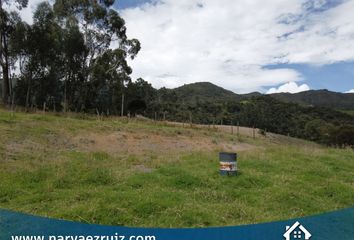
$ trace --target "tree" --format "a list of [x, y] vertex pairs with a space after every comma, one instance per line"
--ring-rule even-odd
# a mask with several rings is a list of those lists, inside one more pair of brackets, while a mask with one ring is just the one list
[[4, 104], [8, 104], [12, 98], [12, 82], [10, 76], [9, 50], [9, 37], [11, 33], [14, 29], [13, 23], [11, 20], [10, 13], [4, 9], [5, 5], [8, 6], [12, 3], [19, 9], [26, 7], [28, 3], [28, 0], [11, 0], [13, 1], [5, 0], [0, 0], [0, 62], [2, 73], [3, 82], [2, 91], [2, 100]]
[[[80, 0], [74, 1], [56, 0], [54, 4], [54, 10], [62, 25], [77, 26], [75, 31], [79, 30], [82, 35], [83, 44], [85, 48], [80, 56], [81, 66], [80, 74], [83, 82], [80, 87], [86, 89], [86, 95], [89, 99], [82, 100], [87, 107], [91, 108], [101, 108], [105, 105], [100, 104], [107, 96], [114, 107], [110, 106], [111, 109], [105, 109], [104, 111], [110, 110], [116, 112], [118, 103], [120, 98], [117, 94], [122, 94], [126, 84], [131, 81], [129, 76], [132, 71], [125, 60], [129, 57], [133, 59], [140, 50], [140, 42], [136, 39], [127, 39], [126, 32], [125, 22], [116, 11], [110, 7], [114, 4], [114, 0], [105, 0], [101, 1], [91, 0]], [[69, 71], [64, 79], [72, 79]], [[96, 109], [102, 112], [103, 109]], [[117, 48], [111, 49], [112, 46]], [[65, 101], [67, 95], [65, 93]], [[65, 83], [66, 89], [68, 87]]]
[[140, 113], [140, 114], [144, 112], [147, 108], [151, 106], [152, 101], [156, 98], [156, 90], [147, 82], [144, 79], [140, 78], [135, 81], [136, 82], [131, 82], [127, 84], [126, 91], [126, 98], [128, 103], [127, 110], [133, 114]]
[[63, 70], [62, 47], [62, 31], [60, 27], [57, 23], [51, 6], [47, 2], [43, 2], [38, 5], [33, 17], [34, 22], [32, 26], [26, 29], [22, 47], [23, 56], [20, 62], [22, 76], [16, 89], [20, 93], [25, 94], [25, 98], [22, 94], [22, 100], [20, 97], [20, 102], [25, 102], [25, 107], [34, 106], [42, 106], [44, 103], [52, 109], [60, 109], [62, 96], [60, 89]]
[[330, 136], [331, 138], [328, 144], [337, 145], [335, 146], [343, 147], [348, 146], [354, 148], [354, 129], [353, 125], [344, 124], [331, 129], [331, 134]]
[[85, 45], [84, 38], [83, 34], [81, 33], [78, 25], [76, 21], [72, 19], [72, 21], [67, 21], [64, 27], [63, 32], [63, 49], [62, 49], [64, 69], [63, 83], [63, 91], [64, 111], [70, 110], [79, 111], [84, 110], [82, 106], [85, 106], [85, 100], [84, 96], [87, 90], [87, 86], [84, 79], [82, 69], [83, 71], [82, 63], [88, 51]]

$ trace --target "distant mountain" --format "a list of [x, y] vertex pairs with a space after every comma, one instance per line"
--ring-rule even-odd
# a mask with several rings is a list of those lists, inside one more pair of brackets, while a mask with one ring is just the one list
[[258, 97], [264, 95], [262, 93], [258, 92], [250, 92], [252, 93], [242, 94], [241, 97], [245, 98], [254, 97]]
[[231, 99], [240, 98], [240, 96], [231, 91], [227, 90], [223, 88], [208, 82], [200, 82], [198, 83], [194, 83], [182, 86], [174, 89], [179, 96], [184, 97], [188, 97], [191, 95], [199, 96], [200, 98], [217, 99]]
[[164, 94], [165, 93], [174, 95], [178, 101], [192, 102], [203, 101], [240, 101], [243, 97], [233, 92], [220, 87], [208, 82], [197, 82], [199, 83], [186, 84], [180, 87], [173, 89], [169, 89], [163, 88], [159, 90], [160, 94]]
[[304, 105], [333, 108], [343, 110], [354, 110], [354, 93], [342, 93], [334, 92], [326, 90], [312, 90], [293, 94], [289, 93], [283, 93], [271, 94], [271, 96], [281, 101], [297, 103], [303, 105]]
[[[177, 101], [184, 100], [182, 101], [189, 102], [204, 101], [204, 100], [220, 102], [227, 101], [241, 101], [241, 100], [253, 97], [258, 97], [264, 95], [264, 94], [258, 92], [254, 92], [246, 94], [237, 94], [208, 82], [199, 82], [197, 83], [187, 84], [174, 89], [165, 89], [159, 90], [160, 92], [164, 91], [175, 95]], [[278, 93], [268, 95], [283, 102], [297, 103], [301, 105], [308, 106], [327, 107], [342, 110], [354, 110], [354, 93], [342, 93], [325, 90], [311, 90], [303, 92], [291, 94], [292, 93]]]

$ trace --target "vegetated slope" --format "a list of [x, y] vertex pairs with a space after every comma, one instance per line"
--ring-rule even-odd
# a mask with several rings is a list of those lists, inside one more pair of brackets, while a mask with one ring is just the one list
[[[222, 226], [272, 221], [310, 215], [352, 206], [354, 201], [353, 150], [326, 148], [313, 143], [285, 137], [259, 137], [255, 139], [242, 135], [232, 134], [212, 129], [169, 126], [158, 122], [110, 118], [99, 121], [90, 116], [78, 115], [63, 117], [53, 115], [13, 113], [0, 110], [0, 207], [32, 214], [91, 223], [115, 225], [157, 227], [189, 227]], [[220, 177], [218, 171], [218, 151], [236, 151], [238, 155], [238, 164], [240, 171], [238, 177]]]
[[334, 92], [326, 90], [312, 90], [293, 94], [289, 93], [283, 93], [271, 94], [271, 96], [279, 100], [287, 102], [300, 103], [298, 104], [330, 108], [344, 110], [354, 110], [354, 94], [350, 93], [342, 93]]
[[199, 97], [200, 100], [206, 99], [210, 99], [215, 100], [213, 99], [224, 100], [232, 99], [235, 100], [240, 99], [239, 95], [236, 94], [231, 91], [225, 89], [208, 82], [198, 82], [200, 83], [196, 83], [185, 85], [181, 87], [173, 89], [177, 94], [179, 98], [185, 98], [189, 99], [191, 97]]
[[[297, 103], [305, 106], [324, 107], [341, 110], [354, 110], [354, 94], [350, 93], [342, 93], [325, 90], [310, 90], [298, 93], [277, 93], [267, 95], [273, 97], [281, 101], [291, 103]], [[264, 95], [258, 92], [254, 92], [245, 94], [237, 94], [231, 91], [226, 90], [209, 82], [199, 82], [197, 83], [187, 84], [181, 87], [173, 89], [163, 89], [159, 91], [166, 91], [170, 93], [174, 93], [177, 97], [182, 99], [187, 102], [190, 102], [199, 100], [203, 101], [204, 100], [223, 101], [234, 100], [238, 101], [254, 97], [259, 97]]]
[[178, 102], [191, 103], [195, 103], [199, 101], [230, 101], [230, 100], [234, 101], [238, 101], [242, 99], [241, 95], [236, 94], [231, 91], [225, 89], [208, 82], [197, 82], [199, 83], [186, 84], [178, 88], [170, 89], [163, 88], [157, 91], [162, 95], [166, 95], [167, 94], [171, 96], [171, 98], [175, 97]]
[[352, 110], [343, 110], [345, 111], [341, 111], [343, 112], [350, 115], [354, 117], [354, 111]]
[[344, 112], [338, 111], [332, 108], [328, 108], [304, 105], [291, 102], [277, 100], [273, 96], [254, 93], [244, 96], [232, 93], [209, 83], [197, 83], [188, 85], [172, 90], [162, 89], [157, 92], [157, 101], [152, 101], [145, 112], [149, 116], [153, 118], [156, 113], [162, 118], [162, 112], [166, 119], [173, 121], [201, 123], [202, 124], [221, 124], [234, 125], [238, 124], [243, 126], [254, 127], [280, 134], [307, 139], [330, 145], [343, 145], [354, 146], [354, 117]]

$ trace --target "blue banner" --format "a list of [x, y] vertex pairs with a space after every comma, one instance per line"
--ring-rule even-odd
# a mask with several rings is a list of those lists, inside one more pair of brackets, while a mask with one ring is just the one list
[[354, 239], [354, 208], [314, 216], [275, 222], [231, 227], [199, 228], [168, 229], [154, 228], [138, 228], [111, 226], [93, 225], [33, 216], [4, 210], [0, 210], [0, 239], [3, 240], [195, 240], [228, 240], [232, 239], [243, 240], [276, 240], [283, 239], [288, 240], [292, 239], [331, 240], [337, 239], [344, 240], [350, 240]]

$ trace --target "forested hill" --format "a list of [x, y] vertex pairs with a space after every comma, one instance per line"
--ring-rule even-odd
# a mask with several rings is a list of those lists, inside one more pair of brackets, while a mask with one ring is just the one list
[[[295, 103], [306, 106], [326, 107], [341, 110], [354, 110], [354, 93], [342, 93], [325, 90], [311, 90], [303, 92], [291, 94], [292, 93], [284, 93], [268, 94], [272, 97], [284, 102]], [[237, 94], [227, 90], [208, 82], [200, 82], [198, 83], [186, 84], [181, 87], [169, 90], [165, 89], [160, 90], [161, 92], [168, 91], [172, 94], [175, 94], [178, 98], [188, 102], [189, 101], [212, 99], [217, 101], [234, 100], [240, 101], [252, 97], [258, 97], [263, 95], [259, 92], [255, 92], [244, 94]]]
[[208, 82], [199, 82], [197, 83], [187, 84], [177, 88], [170, 90], [175, 93], [177, 97], [181, 100], [187, 101], [208, 100], [226, 101], [231, 100], [238, 100], [238, 101], [242, 99], [242, 96], [241, 96], [223, 88]]
[[303, 105], [307, 105], [325, 107], [333, 108], [343, 110], [354, 110], [354, 93], [342, 93], [334, 92], [326, 90], [312, 90], [293, 94], [287, 93], [283, 93], [271, 94], [271, 96], [281, 101], [298, 103]]
[[[304, 102], [298, 103], [286, 99], [278, 100], [278, 96], [287, 96], [286, 94], [282, 95], [265, 95], [258, 93], [253, 93], [241, 95], [236, 94], [209, 83], [197, 83], [187, 85], [174, 89], [169, 89], [163, 88], [156, 91], [151, 99], [147, 104], [147, 108], [141, 113], [149, 117], [184, 122], [189, 122], [207, 124], [239, 124], [243, 126], [256, 127], [266, 131], [307, 139], [330, 145], [347, 145], [354, 146], [354, 117], [350, 115], [337, 110], [335, 108], [341, 108], [340, 105], [336, 105], [332, 108], [316, 106], [313, 100], [311, 105]], [[346, 94], [332, 93], [341, 96], [351, 96], [350, 94]], [[309, 91], [316, 93], [322, 91]]]

